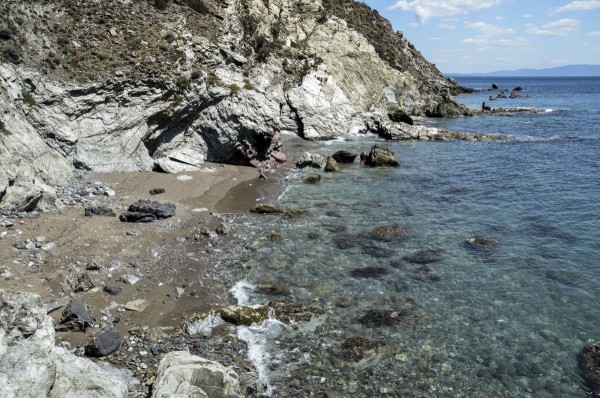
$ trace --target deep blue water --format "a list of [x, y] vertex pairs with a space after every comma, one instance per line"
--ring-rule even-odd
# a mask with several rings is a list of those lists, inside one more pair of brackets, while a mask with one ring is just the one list
[[[281, 207], [306, 209], [308, 214], [297, 219], [261, 218], [263, 224], [247, 235], [248, 245], [240, 255], [250, 271], [237, 290], [248, 295], [243, 302], [257, 304], [283, 297], [254, 293], [252, 285], [278, 283], [291, 289], [286, 299], [321, 306], [327, 313], [319, 321], [296, 330], [273, 323], [244, 330], [240, 335], [251, 342], [253, 358], [262, 366], [262, 377], [271, 384], [273, 396], [306, 396], [309, 391], [343, 397], [586, 397], [577, 369], [576, 354], [589, 340], [600, 340], [600, 118], [600, 78], [460, 78], [460, 84], [482, 90], [495, 82], [502, 88], [524, 87], [524, 98], [489, 101], [490, 91], [457, 97], [458, 101], [477, 109], [484, 100], [492, 107], [528, 107], [542, 112], [426, 120], [421, 122], [451, 130], [503, 134], [516, 138], [506, 142], [387, 142], [402, 163], [399, 169], [369, 169], [356, 164], [344, 167], [341, 173], [325, 173], [320, 184], [308, 185], [302, 181], [310, 171], [297, 171], [279, 202]], [[375, 226], [394, 223], [412, 232], [408, 240], [392, 243], [371, 241], [366, 236]], [[397, 324], [374, 326], [359, 322], [370, 310], [408, 311], [413, 317]], [[357, 137], [352, 140], [327, 144], [315, 152], [327, 155], [344, 148], [361, 152], [380, 140], [374, 137]], [[342, 343], [350, 336], [364, 337], [380, 345], [360, 359], [348, 357]], [[474, 234], [496, 240], [499, 245], [485, 254], [466, 249], [464, 239]], [[426, 270], [405, 257], [426, 248], [442, 256]], [[364, 278], [351, 271], [368, 266], [384, 269], [379, 277]], [[342, 250], [335, 243], [340, 236], [353, 237], [360, 244]], [[384, 258], [369, 255], [366, 244], [389, 250]], [[282, 237], [274, 241], [263, 238], [272, 229]]]

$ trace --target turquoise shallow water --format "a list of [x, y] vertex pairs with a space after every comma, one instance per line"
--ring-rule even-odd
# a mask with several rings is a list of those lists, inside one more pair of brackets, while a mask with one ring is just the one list
[[[536, 108], [542, 113], [431, 120], [424, 122], [451, 130], [507, 134], [516, 138], [508, 142], [388, 142], [402, 163], [399, 169], [369, 169], [356, 164], [345, 167], [341, 173], [326, 173], [319, 184], [307, 185], [302, 182], [309, 170], [292, 175], [279, 206], [307, 210], [307, 215], [291, 220], [269, 217], [247, 219], [254, 226], [246, 238], [249, 244], [230, 262], [243, 263], [248, 272], [242, 287], [245, 303], [256, 304], [285, 299], [314, 304], [326, 310], [326, 316], [297, 330], [272, 323], [243, 331], [273, 396], [308, 396], [309, 391], [343, 397], [397, 396], [402, 397], [585, 397], [586, 393], [577, 372], [576, 354], [588, 340], [600, 340], [600, 95], [600, 79], [494, 79], [502, 88], [525, 87], [526, 98], [488, 102], [492, 106]], [[411, 232], [402, 242], [375, 242], [366, 236], [375, 226], [394, 223]], [[327, 144], [316, 152], [326, 155], [343, 148], [364, 151], [380, 139], [371, 136]], [[474, 252], [463, 245], [466, 238], [474, 234], [495, 239], [499, 246], [488, 252]], [[441, 259], [427, 267], [407, 261], [407, 257], [418, 250], [435, 250]], [[379, 325], [362, 318], [375, 310], [401, 315], [402, 321]], [[369, 339], [371, 349], [357, 357], [349, 354], [347, 342], [350, 337]], [[291, 289], [287, 295], [256, 293], [251, 285], [281, 285]], [[467, 105], [476, 108], [492, 93], [484, 92], [458, 98]], [[461, 84], [477, 88], [491, 87], [491, 78], [461, 80]], [[376, 275], [353, 271], [362, 267], [377, 267]], [[259, 241], [270, 231], [275, 231], [280, 239]], [[348, 248], [339, 248], [341, 238], [355, 243]]]

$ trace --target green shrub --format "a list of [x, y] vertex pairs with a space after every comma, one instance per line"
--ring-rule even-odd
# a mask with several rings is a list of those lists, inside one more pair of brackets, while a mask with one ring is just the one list
[[251, 84], [249, 79], [244, 79], [244, 83], [243, 88], [246, 90], [255, 90], [255, 87]]
[[176, 86], [183, 90], [188, 90], [191, 88], [191, 84], [189, 79], [183, 76], [180, 76], [176, 81]]
[[231, 95], [235, 95], [240, 92], [240, 87], [236, 84], [232, 84], [229, 86], [230, 92], [231, 90]]
[[33, 106], [36, 105], [36, 101], [32, 94], [25, 91], [22, 91], [23, 101], [23, 103], [29, 106]]
[[222, 81], [221, 80], [213, 71], [209, 71], [208, 74], [206, 82], [208, 86], [216, 86], [221, 85]]

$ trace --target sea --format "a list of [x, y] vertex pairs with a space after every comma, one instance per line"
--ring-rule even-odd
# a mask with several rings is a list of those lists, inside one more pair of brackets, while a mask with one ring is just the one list
[[[342, 172], [323, 174], [319, 184], [305, 184], [304, 179], [315, 170], [292, 170], [278, 194], [261, 198], [283, 209], [303, 210], [299, 217], [242, 215], [237, 221], [247, 228], [235, 252], [221, 262], [244, 270], [230, 294], [242, 305], [259, 305], [274, 301], [294, 301], [324, 310], [310, 321], [290, 325], [271, 319], [259, 325], [239, 328], [238, 335], [248, 343], [249, 354], [266, 389], [265, 396], [284, 397], [590, 397], [578, 369], [577, 354], [587, 343], [600, 340], [600, 78], [523, 78], [459, 77], [459, 84], [481, 91], [456, 97], [457, 101], [476, 110], [485, 105], [527, 111], [438, 119], [417, 119], [418, 123], [459, 132], [496, 134], [509, 137], [499, 141], [384, 141], [368, 134], [322, 143], [311, 152], [327, 156], [339, 150], [368, 151], [373, 144], [382, 143], [394, 151], [402, 165], [398, 168], [367, 168], [357, 163], [342, 166]], [[372, 239], [373, 228], [392, 225], [403, 232], [402, 239], [387, 241]], [[520, 98], [490, 100], [492, 82], [508, 93], [521, 86]], [[474, 236], [489, 244], [480, 248], [467, 244]]]

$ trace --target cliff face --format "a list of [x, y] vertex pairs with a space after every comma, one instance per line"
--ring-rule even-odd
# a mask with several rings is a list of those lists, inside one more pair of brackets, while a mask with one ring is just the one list
[[[0, 207], [14, 207], [20, 198], [10, 198], [9, 191], [21, 186], [23, 195], [31, 194], [32, 185], [49, 192], [48, 185], [67, 183], [77, 167], [97, 171], [126, 171], [159, 169], [169, 172], [200, 169], [204, 160], [262, 165], [285, 160], [279, 145], [279, 132], [290, 132], [312, 140], [332, 139], [354, 132], [368, 132], [375, 121], [386, 121], [388, 113], [400, 109], [414, 115], [451, 116], [467, 112], [450, 99], [457, 86], [448, 81], [399, 34], [393, 32], [388, 22], [364, 5], [348, 0], [55, 0], [4, 0], [0, 6], [0, 161], [13, 166], [0, 169]], [[34, 203], [41, 193], [34, 189]]]

